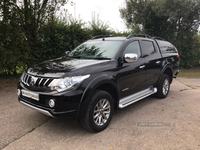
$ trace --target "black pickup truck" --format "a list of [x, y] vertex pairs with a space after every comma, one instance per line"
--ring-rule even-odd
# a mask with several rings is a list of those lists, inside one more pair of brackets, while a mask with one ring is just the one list
[[52, 117], [75, 117], [80, 119], [82, 125], [90, 131], [97, 132], [104, 130], [110, 123], [114, 110], [118, 108], [123, 108], [148, 96], [154, 94], [160, 98], [164, 98], [167, 96], [173, 79], [179, 72], [178, 68], [180, 63], [180, 57], [176, 48], [170, 43], [160, 38], [152, 37], [145, 35], [132, 34], [127, 37], [97, 36], [83, 43], [70, 52], [66, 52], [66, 56], [48, 61], [35, 65], [25, 71], [22, 75], [18, 85], [18, 98], [19, 102], [33, 109]]

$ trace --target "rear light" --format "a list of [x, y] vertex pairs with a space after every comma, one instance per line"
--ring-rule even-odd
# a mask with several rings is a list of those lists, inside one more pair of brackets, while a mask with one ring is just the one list
[[178, 54], [177, 57], [179, 60], [180, 63], [180, 56]]

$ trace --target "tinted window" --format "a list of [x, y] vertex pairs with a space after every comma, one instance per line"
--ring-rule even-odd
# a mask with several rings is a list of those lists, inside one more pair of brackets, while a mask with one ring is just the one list
[[155, 52], [155, 48], [154, 47], [153, 42], [149, 41], [141, 41], [142, 55], [145, 56], [151, 55], [151, 54]]
[[138, 41], [133, 41], [135, 42], [131, 42], [126, 48], [123, 54], [123, 56], [127, 53], [134, 53], [138, 55], [138, 59], [141, 55], [141, 53], [139, 43]]
[[117, 52], [122, 43], [122, 41], [89, 41], [82, 44], [77, 47], [72, 51], [70, 52], [68, 56], [81, 56], [91, 58], [113, 58]]
[[175, 47], [170, 43], [165, 41], [158, 41], [158, 44], [160, 48], [162, 54], [163, 53], [176, 53], [177, 51]]

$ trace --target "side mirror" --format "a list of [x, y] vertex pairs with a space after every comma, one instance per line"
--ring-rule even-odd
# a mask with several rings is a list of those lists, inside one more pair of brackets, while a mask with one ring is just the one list
[[135, 62], [138, 60], [138, 55], [134, 53], [126, 53], [124, 57], [126, 62], [130, 63]]
[[71, 51], [66, 51], [65, 54], [67, 57], [68, 55], [70, 52]]

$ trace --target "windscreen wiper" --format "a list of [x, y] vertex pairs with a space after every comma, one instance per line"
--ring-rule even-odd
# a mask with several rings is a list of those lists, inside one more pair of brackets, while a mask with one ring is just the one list
[[70, 58], [75, 58], [80, 59], [82, 57], [80, 56], [66, 56]]
[[84, 59], [92, 59], [94, 58], [82, 56], [69, 56], [67, 57], [71, 58]]
[[105, 60], [110, 60], [112, 58], [99, 57], [92, 57], [78, 56], [67, 56], [70, 58], [84, 59], [92, 59]]
[[111, 58], [100, 57], [96, 57], [92, 59], [104, 60], [110, 60]]

